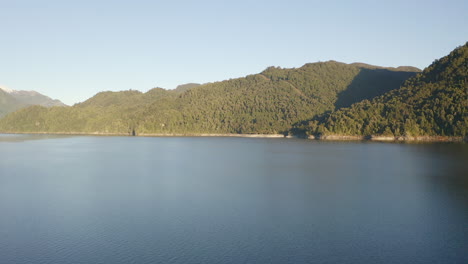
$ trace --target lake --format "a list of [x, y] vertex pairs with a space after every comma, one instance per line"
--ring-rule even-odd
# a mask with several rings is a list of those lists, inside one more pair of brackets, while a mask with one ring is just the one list
[[361, 142], [328, 142], [298, 139], [208, 138], [184, 137], [149, 138], [141, 137], [70, 137], [15, 135], [0, 135], [0, 263], [230, 263], [468, 263], [468, 144], [412, 144]]

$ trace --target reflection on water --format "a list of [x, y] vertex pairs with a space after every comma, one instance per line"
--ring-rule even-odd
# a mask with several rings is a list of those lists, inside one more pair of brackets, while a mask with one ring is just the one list
[[426, 159], [420, 165], [426, 167], [425, 179], [430, 180], [433, 186], [444, 192], [455, 200], [467, 207], [466, 213], [468, 210], [468, 144], [435, 143], [431, 144], [412, 145], [407, 148], [411, 151], [411, 155], [424, 157]]
[[64, 138], [71, 137], [66, 135], [61, 135], [41, 134], [0, 134], [0, 142], [20, 142], [32, 140], [56, 139], [60, 138]]
[[330, 142], [289, 139], [203, 138], [77, 137], [59, 137], [46, 140], [26, 140], [15, 143], [0, 141], [0, 263], [467, 263], [468, 224], [468, 144], [409, 144]]

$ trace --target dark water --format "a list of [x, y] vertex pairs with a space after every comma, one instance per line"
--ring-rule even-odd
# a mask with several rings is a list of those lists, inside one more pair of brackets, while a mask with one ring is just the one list
[[288, 139], [88, 137], [51, 138], [20, 136], [0, 136], [0, 263], [304, 263], [468, 263], [468, 144], [432, 144], [338, 143]]

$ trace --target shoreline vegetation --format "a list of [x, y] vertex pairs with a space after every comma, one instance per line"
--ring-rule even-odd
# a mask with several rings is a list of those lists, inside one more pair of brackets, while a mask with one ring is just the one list
[[74, 136], [119, 136], [152, 137], [226, 137], [249, 138], [289, 138], [325, 141], [364, 141], [387, 142], [468, 142], [468, 137], [444, 136], [383, 136], [377, 135], [371, 136], [349, 135], [323, 135], [319, 136], [307, 135], [302, 136], [298, 135], [270, 134], [241, 134], [219, 133], [172, 133], [168, 134], [160, 133], [144, 133], [133, 135], [130, 133], [115, 133], [93, 132], [18, 132], [4, 133], [0, 132], [2, 135], [11, 134], [36, 135], [60, 135], [67, 136], [65, 135]]

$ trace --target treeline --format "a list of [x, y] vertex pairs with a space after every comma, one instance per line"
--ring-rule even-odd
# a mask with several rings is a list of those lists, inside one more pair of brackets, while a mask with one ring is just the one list
[[349, 107], [340, 109], [334, 112], [315, 117], [310, 120], [298, 123], [293, 129], [293, 133], [319, 136], [334, 135], [356, 135], [369, 136], [373, 135], [392, 136], [457, 136], [464, 137], [468, 135], [468, 43], [463, 46], [457, 48], [447, 56], [435, 61], [420, 74], [408, 80], [401, 89], [394, 90], [371, 100], [364, 100]]
[[69, 107], [57, 107], [47, 108], [35, 106], [17, 111], [0, 120], [0, 132], [39, 132], [130, 133], [134, 130], [137, 134], [146, 133], [261, 133], [271, 134], [288, 133], [293, 124], [307, 119], [365, 99], [369, 99], [399, 87], [409, 77], [416, 75], [417, 68], [387, 69], [363, 64], [352, 65], [331, 61], [303, 65], [299, 68], [287, 69], [271, 67], [260, 73], [241, 78], [201, 85], [193, 85], [174, 90], [167, 90], [156, 88], [144, 93], [136, 91], [110, 92], [102, 92], [82, 103]]

